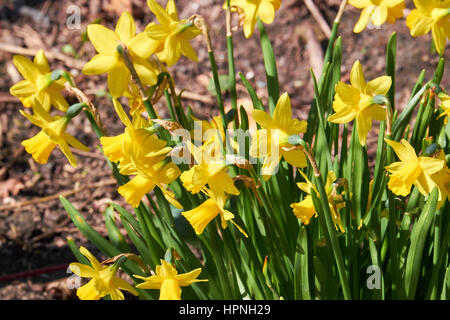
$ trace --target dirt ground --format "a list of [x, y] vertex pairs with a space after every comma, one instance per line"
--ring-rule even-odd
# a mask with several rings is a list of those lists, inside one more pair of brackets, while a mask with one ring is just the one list
[[[39, 130], [19, 114], [20, 102], [9, 94], [9, 88], [21, 78], [11, 61], [18, 47], [34, 51], [42, 48], [53, 53], [49, 59], [52, 69], [65, 69], [72, 73], [78, 86], [86, 92], [100, 111], [110, 135], [123, 130], [109, 100], [100, 94], [106, 89], [106, 76], [82, 76], [80, 67], [96, 53], [90, 42], [82, 40], [87, 25], [100, 17], [102, 24], [113, 28], [121, 12], [129, 10], [136, 20], [138, 30], [142, 30], [153, 18], [144, 0], [77, 0], [65, 1], [36, 0], [10, 1], [0, 0], [0, 267], [0, 299], [77, 299], [73, 290], [67, 289], [67, 264], [75, 260], [67, 245], [66, 238], [71, 236], [78, 245], [83, 245], [97, 253], [75, 227], [65, 212], [56, 195], [67, 191], [67, 197], [95, 229], [106, 235], [102, 212], [110, 200], [127, 206], [117, 192], [109, 168], [97, 148], [99, 144], [86, 119], [80, 116], [71, 123], [69, 132], [90, 147], [90, 152], [77, 152], [78, 168], [72, 168], [60, 151], [55, 150], [46, 165], [38, 165], [22, 148], [21, 141], [29, 138]], [[266, 27], [273, 44], [277, 61], [281, 90], [289, 93], [296, 116], [306, 120], [313, 92], [309, 69], [320, 70], [321, 57], [327, 38], [303, 0], [283, 0], [274, 23]], [[387, 41], [394, 30], [398, 34], [397, 87], [396, 104], [400, 109], [405, 105], [418, 74], [424, 68], [428, 80], [438, 60], [437, 55], [430, 50], [431, 35], [412, 40], [403, 18], [392, 25], [387, 24], [378, 29], [366, 29], [360, 34], [353, 34], [352, 29], [360, 14], [356, 9], [348, 7], [344, 14], [340, 30], [343, 43], [343, 56], [342, 79], [347, 82], [352, 64], [357, 59], [361, 60], [367, 80], [384, 75], [384, 54]], [[199, 57], [199, 64], [183, 58], [171, 70], [178, 89], [186, 89], [184, 104], [191, 107], [198, 116], [204, 118], [218, 114], [214, 98], [207, 89], [210, 76], [208, 56], [201, 37], [191, 41]], [[227, 63], [225, 33], [225, 14], [222, 8], [223, 0], [176, 0], [179, 16], [187, 18], [195, 13], [203, 16], [209, 24], [216, 58], [220, 73], [227, 74]], [[241, 29], [234, 33], [236, 69], [246, 75], [266, 103], [266, 84], [258, 33], [246, 40]], [[334, 19], [340, 0], [314, 0], [315, 5], [329, 26]], [[70, 29], [66, 21], [77, 9], [81, 14], [80, 28]], [[238, 81], [239, 103], [250, 107], [250, 100], [242, 84]], [[155, 106], [161, 117], [168, 115], [165, 105], [161, 103]], [[444, 76], [443, 87], [450, 89], [449, 77]], [[69, 103], [76, 103], [74, 96], [66, 95]], [[368, 143], [377, 137], [374, 129]], [[411, 1], [407, 1], [407, 7], [411, 9]], [[447, 49], [447, 62], [450, 57]]]

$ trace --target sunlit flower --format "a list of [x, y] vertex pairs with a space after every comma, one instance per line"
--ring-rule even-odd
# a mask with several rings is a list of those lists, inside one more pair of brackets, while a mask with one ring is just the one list
[[107, 73], [108, 88], [113, 97], [120, 97], [127, 88], [131, 78], [130, 72], [126, 65], [122, 56], [117, 50], [118, 45], [123, 44], [127, 47], [132, 61], [137, 73], [144, 85], [154, 85], [157, 81], [157, 68], [149, 62], [147, 58], [154, 53], [157, 47], [158, 43], [147, 37], [145, 33], [136, 34], [136, 30], [135, 23], [130, 13], [124, 12], [119, 19], [117, 23], [114, 31], [107, 28], [99, 24], [90, 24], [87, 28], [87, 34], [92, 44], [98, 52], [83, 68], [82, 73], [89, 75]]
[[201, 268], [198, 268], [190, 272], [182, 274], [179, 274], [174, 266], [165, 260], [161, 260], [161, 265], [156, 266], [156, 274], [149, 277], [144, 277], [137, 275], [133, 276], [145, 281], [135, 287], [142, 289], [156, 289], [160, 290], [160, 300], [181, 300], [181, 295], [182, 291], [181, 287], [190, 285], [197, 282], [203, 282], [209, 280], [197, 279], [201, 272]]
[[80, 263], [71, 263], [69, 266], [70, 270], [80, 277], [91, 278], [91, 279], [88, 283], [77, 289], [77, 296], [82, 300], [97, 300], [109, 294], [112, 300], [124, 300], [124, 296], [120, 289], [128, 291], [134, 295], [138, 295], [137, 291], [126, 281], [116, 276], [117, 268], [113, 265], [106, 266], [101, 264], [85, 247], [80, 247], [80, 251], [90, 262], [91, 266]]
[[373, 25], [380, 26], [386, 22], [393, 23], [398, 19], [403, 16], [403, 9], [405, 9], [405, 5], [404, 0], [349, 0], [349, 4], [357, 8], [362, 9], [362, 11], [359, 19], [353, 30], [356, 34], [364, 30], [368, 24], [371, 19]]
[[58, 146], [68, 159], [71, 165], [75, 167], [77, 164], [76, 160], [70, 149], [69, 145], [77, 149], [84, 151], [89, 151], [89, 148], [65, 131], [70, 120], [68, 117], [50, 116], [43, 108], [37, 99], [32, 99], [33, 108], [34, 114], [32, 115], [21, 110], [20, 113], [35, 125], [40, 127], [43, 129], [36, 135], [29, 139], [22, 141], [26, 151], [31, 154], [35, 161], [41, 164], [47, 163], [49, 157], [54, 148]]
[[403, 196], [407, 196], [410, 192], [413, 184], [418, 188], [419, 192], [426, 196], [429, 194], [436, 185], [431, 176], [445, 167], [445, 160], [422, 156], [417, 157], [414, 148], [403, 138], [400, 143], [385, 138], [386, 143], [392, 147], [400, 161], [393, 163], [384, 168], [391, 174], [388, 184], [390, 190], [397, 195]]
[[411, 36], [415, 37], [425, 35], [431, 31], [434, 44], [437, 51], [440, 55], [443, 55], [445, 48], [447, 39], [450, 38], [450, 0], [414, 0], [415, 7], [406, 18], [406, 24], [410, 30]]
[[215, 218], [220, 214], [222, 228], [227, 228], [227, 222], [233, 223], [244, 236], [248, 237], [244, 230], [240, 227], [233, 221], [234, 215], [233, 213], [225, 209], [224, 208], [228, 197], [219, 196], [219, 197], [210, 190], [204, 187], [201, 191], [210, 198], [197, 207], [191, 210], [182, 212], [182, 214], [188, 221], [194, 229], [197, 235], [200, 235], [208, 224]]
[[11, 87], [10, 90], [11, 95], [18, 97], [22, 102], [25, 107], [32, 107], [31, 99], [36, 98], [47, 112], [50, 110], [51, 105], [62, 111], [67, 111], [69, 105], [65, 99], [59, 91], [63, 89], [65, 80], [61, 79], [56, 81], [51, 81], [51, 71], [46, 57], [42, 49], [37, 52], [33, 62], [24, 56], [14, 56], [13, 63], [24, 78], [24, 80], [20, 81]]
[[[250, 38], [254, 31], [257, 19], [258, 17], [264, 24], [270, 24], [274, 21], [275, 13], [279, 8], [281, 4], [281, 0], [230, 0], [230, 6], [234, 6], [238, 7], [243, 10], [244, 16], [244, 34], [246, 38]], [[224, 7], [226, 8], [227, 2], [225, 2]]]
[[262, 128], [253, 135], [250, 150], [250, 155], [256, 158], [265, 157], [262, 168], [262, 175], [264, 180], [268, 180], [274, 173], [277, 166], [282, 157], [291, 165], [301, 168], [307, 165], [305, 154], [300, 150], [295, 148], [288, 142], [289, 136], [306, 132], [307, 122], [292, 118], [291, 102], [286, 92], [278, 100], [276, 107], [272, 116], [261, 110], [253, 110], [252, 115], [254, 119]]
[[439, 96], [439, 97], [441, 101], [441, 107], [443, 110], [443, 111], [438, 117], [438, 118], [443, 117], [445, 117], [444, 122], [446, 125], [448, 121], [448, 119], [450, 116], [450, 96], [444, 93], [440, 93]]
[[200, 29], [192, 25], [192, 23], [185, 20], [179, 20], [175, 4], [173, 0], [169, 0], [165, 11], [155, 0], [148, 0], [147, 3], [150, 9], [156, 16], [160, 24], [150, 23], [145, 29], [146, 35], [158, 43], [158, 47], [156, 51], [158, 58], [169, 66], [174, 65], [179, 59], [181, 54], [196, 62], [198, 61], [197, 56], [189, 41], [201, 33]]
[[365, 146], [367, 135], [372, 126], [372, 119], [381, 121], [386, 120], [386, 110], [380, 105], [373, 103], [373, 97], [377, 95], [386, 95], [390, 88], [392, 82], [391, 77], [387, 76], [379, 77], [366, 83], [360, 62], [356, 61], [351, 69], [350, 85], [340, 81], [335, 85], [335, 95], [333, 104], [334, 113], [327, 120], [334, 123], [346, 123], [351, 121], [356, 118], [357, 130], [361, 146]]
[[[306, 182], [297, 183], [297, 186], [303, 191], [308, 194], [303, 200], [297, 203], [292, 203], [291, 207], [295, 216], [300, 219], [303, 224], [308, 225], [312, 217], [317, 217], [317, 212], [314, 206], [311, 194], [311, 192], [315, 192], [319, 198], [319, 194], [316, 188], [303, 172], [299, 171], [306, 181]], [[335, 189], [332, 187], [336, 179], [336, 174], [331, 170], [327, 175], [327, 179], [325, 189], [327, 193], [329, 206], [332, 214], [332, 218], [336, 228], [336, 230], [340, 230], [341, 232], [345, 232], [343, 224], [338, 210], [342, 208], [346, 205], [342, 198], [342, 196], [335, 193]]]
[[126, 126], [124, 133], [118, 135], [113, 137], [102, 137], [100, 140], [105, 154], [112, 162], [118, 162], [119, 173], [126, 175], [134, 175], [135, 177], [125, 184], [119, 187], [118, 191], [125, 199], [129, 203], [134, 207], [138, 207], [142, 198], [156, 186], [160, 188], [167, 200], [177, 208], [183, 207], [177, 202], [173, 193], [167, 189], [167, 185], [173, 182], [181, 173], [177, 166], [166, 158], [172, 148], [167, 146], [167, 142], [158, 138], [150, 128], [148, 121], [141, 117], [139, 113], [135, 114], [132, 121], [130, 120], [117, 99], [113, 99], [114, 106], [119, 117]]

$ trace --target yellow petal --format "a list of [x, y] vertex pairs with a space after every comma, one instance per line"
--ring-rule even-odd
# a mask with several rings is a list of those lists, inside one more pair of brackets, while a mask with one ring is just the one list
[[202, 233], [204, 229], [208, 224], [210, 222], [220, 213], [220, 210], [216, 203], [213, 199], [208, 199], [197, 207], [191, 210], [182, 212], [182, 214], [188, 221], [194, 229], [194, 230], [198, 235]]
[[386, 143], [391, 146], [399, 159], [404, 162], [413, 161], [417, 161], [417, 156], [413, 147], [404, 139], [401, 140], [401, 143], [391, 140], [385, 138]]
[[192, 47], [190, 43], [187, 39], [180, 39], [181, 43], [181, 53], [188, 58], [194, 61], [194, 62], [198, 62], [198, 58], [196, 53]]
[[287, 93], [283, 93], [279, 98], [277, 104], [273, 113], [273, 120], [277, 126], [277, 128], [284, 130], [287, 129], [291, 121], [292, 117], [291, 102], [289, 97]]
[[291, 204], [291, 207], [293, 210], [294, 215], [299, 219], [300, 219], [303, 224], [307, 225], [310, 223], [310, 219], [315, 215], [316, 215], [316, 211], [313, 204], [312, 198], [311, 196], [307, 196], [300, 202]]
[[263, 165], [261, 169], [261, 174], [263, 178], [265, 181], [269, 180], [272, 175], [276, 173], [277, 168], [282, 155], [281, 151], [278, 155], [267, 155], [264, 160]]
[[264, 111], [254, 109], [252, 112], [252, 116], [257, 123], [264, 129], [274, 129], [276, 128], [276, 124], [269, 114]]
[[431, 17], [425, 16], [420, 13], [417, 9], [415, 9], [411, 11], [406, 20], [407, 25], [410, 30], [411, 36], [415, 37], [424, 35], [428, 33], [431, 29], [433, 22]]
[[153, 189], [155, 185], [152, 181], [145, 178], [137, 174], [133, 179], [118, 188], [118, 192], [124, 197], [127, 202], [135, 208], [138, 207], [141, 200], [145, 195], [145, 194], [149, 192]]
[[147, 59], [151, 55], [156, 52], [160, 45], [161, 45], [161, 41], [151, 39], [145, 32], [144, 32], [137, 35], [129, 42], [128, 47], [131, 52], [136, 55], [142, 58]]
[[366, 144], [367, 135], [370, 130], [372, 126], [372, 122], [371, 118], [366, 115], [365, 113], [360, 113], [356, 118], [358, 135], [361, 146], [365, 146]]
[[447, 37], [445, 30], [443, 27], [443, 24], [438, 22], [439, 23], [433, 24], [432, 29], [431, 28], [433, 41], [437, 52], [441, 55], [442, 55], [445, 49]]
[[117, 62], [118, 62], [119, 58], [117, 54], [109, 55], [96, 54], [90, 61], [89, 61], [83, 66], [82, 73], [88, 75], [95, 75], [105, 73], [109, 71], [115, 67]]
[[307, 166], [307, 161], [304, 152], [298, 149], [294, 149], [292, 150], [286, 151], [282, 149], [282, 154], [284, 159], [290, 164], [298, 168], [302, 168]]
[[245, 38], [249, 38], [252, 35], [255, 28], [256, 22], [256, 12], [257, 8], [256, 4], [248, 2], [245, 9], [244, 14], [245, 14], [244, 23], [244, 28], [243, 26]]
[[436, 173], [445, 167], [445, 161], [443, 160], [433, 158], [429, 157], [424, 157], [422, 156], [418, 158], [419, 162], [419, 164], [424, 173], [428, 175], [432, 175], [432, 174]]
[[165, 40], [164, 44], [164, 48], [162, 52], [158, 53], [157, 54], [160, 60], [166, 62], [167, 66], [169, 66], [169, 67], [173, 65], [177, 62], [181, 55], [181, 43], [178, 41], [176, 36], [170, 36]]
[[164, 8], [159, 5], [156, 1], [152, 0], [147, 0], [147, 3], [150, 9], [155, 15], [160, 23], [163, 25], [168, 25], [173, 21], [171, 16], [164, 10]]
[[37, 135], [29, 139], [22, 141], [22, 145], [24, 146], [26, 151], [31, 154], [33, 158], [37, 163], [42, 164], [46, 164], [51, 153], [57, 144], [51, 141], [47, 135], [41, 130]]
[[119, 38], [117, 34], [113, 31], [101, 25], [97, 24], [91, 24], [87, 26], [87, 33], [90, 40], [95, 49], [101, 54], [106, 55], [114, 55], [116, 51], [116, 47], [120, 44], [118, 43]]
[[353, 64], [352, 68], [350, 78], [351, 85], [355, 88], [356, 88], [360, 91], [363, 92], [365, 87], [366, 87], [366, 82], [364, 77], [363, 70], [361, 64], [359, 60], [358, 60]]
[[37, 67], [31, 60], [23, 56], [17, 55], [13, 57], [13, 62], [16, 67], [21, 75], [27, 80], [33, 83], [35, 83], [40, 75], [39, 69]]
[[382, 3], [376, 7], [372, 15], [371, 16], [372, 21], [375, 26], [380, 26], [386, 22], [388, 13], [388, 8], [387, 6], [384, 2]]
[[357, 8], [362, 9], [367, 7], [373, 4], [372, 3], [370, 0], [349, 0], [349, 4]]
[[81, 277], [92, 278], [96, 276], [98, 272], [91, 267], [84, 264], [78, 263], [71, 263], [69, 266], [70, 270], [75, 274]]
[[159, 299], [162, 300], [181, 300], [181, 289], [179, 285], [178, 284], [177, 280], [173, 279], [165, 279], [162, 284]]
[[136, 278], [138, 278], [143, 280], [145, 281], [141, 283], [137, 285], [136, 284], [136, 288], [145, 289], [160, 289], [163, 281], [164, 281], [164, 278], [156, 275], [148, 277], [144, 277], [137, 275], [132, 275]]
[[138, 295], [138, 293], [128, 282], [123, 279], [116, 276], [114, 276], [112, 280], [113, 284], [113, 286], [123, 290], [125, 290], [131, 293], [136, 296]]
[[272, 4], [272, 3], [265, 1], [261, 1], [258, 7], [258, 9], [257, 14], [263, 23], [267, 24], [271, 24], [273, 21], [275, 17], [275, 10]]
[[98, 294], [98, 292], [95, 287], [95, 282], [96, 281], [92, 280], [78, 289], [77, 290], [77, 296], [82, 300], [98, 300], [101, 298]]
[[196, 279], [200, 274], [202, 270], [201, 268], [198, 268], [194, 270], [187, 273], [176, 275], [176, 278], [178, 282], [179, 286], [188, 286], [192, 284], [193, 283], [201, 281], [205, 281], [206, 280], [202, 280]]
[[40, 49], [36, 54], [34, 59], [34, 63], [38, 69], [41, 74], [45, 74], [51, 72], [48, 62], [48, 61], [42, 49]]
[[101, 270], [104, 268], [91, 252], [87, 249], [85, 247], [81, 246], [79, 249], [81, 253], [82, 254], [88, 259], [92, 267], [96, 270]]
[[122, 146], [127, 134], [125, 133], [120, 134], [120, 135], [112, 137], [108, 137], [104, 136], [100, 138], [100, 142], [101, 142], [104, 154], [107, 156], [110, 161], [115, 162], [119, 162], [124, 156], [124, 154], [122, 150]]
[[369, 95], [386, 95], [390, 88], [392, 84], [392, 80], [390, 76], [382, 76], [368, 82], [365, 88], [365, 93]]
[[370, 17], [373, 11], [374, 7], [370, 6], [371, 7], [364, 7], [357, 22], [354, 27], [353, 32], [355, 33], [359, 33], [365, 29], [370, 19]]
[[135, 23], [132, 16], [129, 12], [123, 12], [118, 21], [116, 25], [115, 32], [118, 36], [121, 41], [125, 43], [126, 43], [135, 36], [136, 32], [136, 28]]
[[28, 80], [22, 80], [15, 84], [10, 88], [10, 91], [11, 95], [18, 97], [28, 97], [36, 93], [37, 89], [36, 85], [30, 81]]
[[422, 171], [417, 163], [412, 161], [409, 161], [400, 166], [398, 170], [391, 175], [389, 181], [388, 186], [390, 190], [397, 195], [406, 196], [410, 193], [411, 186], [422, 173]]
[[107, 79], [109, 91], [113, 97], [117, 98], [123, 95], [130, 81], [130, 73], [126, 66], [122, 64], [118, 64], [115, 68], [111, 69], [108, 73]]

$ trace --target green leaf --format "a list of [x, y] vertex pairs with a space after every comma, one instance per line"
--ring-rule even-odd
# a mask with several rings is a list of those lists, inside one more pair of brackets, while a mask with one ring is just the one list
[[420, 215], [411, 232], [411, 243], [406, 262], [405, 281], [405, 286], [406, 294], [408, 299], [414, 299], [419, 278], [423, 266], [422, 259], [425, 241], [434, 218], [435, 208], [436, 208], [439, 192], [438, 188], [436, 186], [429, 196]]
[[294, 262], [295, 264], [294, 269], [294, 299], [311, 300], [310, 286], [309, 281], [309, 254], [307, 238], [307, 230], [304, 225], [300, 230], [297, 240], [297, 249], [295, 255]]

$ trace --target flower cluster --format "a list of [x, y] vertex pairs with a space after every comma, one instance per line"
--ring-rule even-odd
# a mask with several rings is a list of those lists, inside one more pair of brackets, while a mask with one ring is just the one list
[[[181, 299], [182, 287], [206, 281], [212, 285], [207, 295], [201, 285], [193, 285], [183, 293], [195, 297], [250, 297], [295, 298], [331, 297], [338, 288], [330, 288], [324, 282], [339, 279], [343, 297], [359, 296], [361, 290], [350, 289], [347, 277], [351, 274], [355, 284], [360, 282], [360, 261], [387, 264], [392, 273], [392, 297], [414, 295], [418, 270], [405, 266], [406, 281], [396, 272], [404, 261], [414, 259], [418, 245], [414, 230], [410, 242], [402, 234], [410, 229], [410, 212], [422, 210], [421, 203], [426, 203], [416, 228], [431, 225], [427, 213], [437, 210], [440, 215], [447, 209], [450, 196], [449, 137], [450, 97], [440, 85], [444, 62], [442, 56], [433, 79], [425, 84], [420, 78], [406, 107], [401, 112], [393, 107], [395, 62], [388, 61], [387, 74], [366, 82], [361, 61], [354, 62], [348, 83], [341, 81], [342, 44], [335, 33], [326, 55], [325, 68], [318, 82], [314, 79], [314, 97], [307, 120], [296, 119], [288, 92], [279, 91], [273, 52], [263, 24], [271, 24], [282, 3], [278, 0], [227, 0], [223, 6], [228, 14], [239, 13], [245, 37], [249, 39], [258, 23], [267, 77], [270, 112], [266, 112], [262, 102], [247, 79], [240, 75], [255, 107], [249, 112], [237, 106], [236, 89], [231, 93], [232, 109], [226, 114], [209, 32], [204, 19], [198, 15], [180, 20], [174, 0], [168, 0], [165, 9], [154, 0], [148, 0], [147, 4], [155, 19], [138, 34], [132, 14], [124, 12], [113, 30], [99, 24], [88, 24], [87, 35], [97, 53], [83, 68], [84, 75], [106, 74], [112, 105], [123, 126], [122, 133], [112, 136], [104, 130], [99, 112], [75, 85], [69, 74], [59, 70], [51, 71], [43, 50], [38, 51], [33, 61], [21, 56], [14, 57], [14, 63], [24, 79], [10, 89], [32, 113], [22, 110], [21, 114], [42, 130], [35, 136], [21, 142], [37, 163], [45, 164], [57, 145], [74, 167], [77, 163], [69, 146], [84, 151], [90, 150], [66, 131], [72, 119], [84, 111], [99, 139], [101, 148], [119, 185], [117, 190], [135, 214], [114, 203], [110, 208], [118, 211], [123, 225], [139, 255], [135, 255], [118, 228], [113, 214], [105, 213], [109, 242], [85, 224], [80, 214], [65, 201], [65, 207], [78, 227], [106, 254], [114, 257], [101, 263], [84, 247], [72, 249], [81, 263], [71, 263], [70, 268], [76, 275], [92, 279], [77, 291], [79, 299], [125, 299], [121, 290], [145, 297], [147, 290], [160, 290], [159, 299]], [[190, 108], [186, 111], [169, 70], [184, 56], [194, 61], [199, 60], [189, 40], [201, 35], [206, 40], [220, 116], [211, 115], [211, 121], [197, 119]], [[415, 1], [415, 8], [405, 20], [414, 38], [431, 31], [436, 51], [443, 56], [450, 28], [450, 1]], [[401, 19], [405, 6], [403, 0], [350, 0], [349, 4], [363, 10], [353, 32], [361, 32], [371, 20], [375, 26]], [[437, 232], [433, 241], [433, 268], [446, 259], [447, 244]], [[370, 133], [374, 123], [379, 126], [375, 166], [369, 166]], [[162, 120], [153, 106], [164, 95], [171, 118]], [[76, 93], [79, 103], [70, 106], [61, 93], [62, 89]], [[126, 271], [134, 282], [134, 287], [118, 275], [119, 268]], [[403, 242], [404, 248], [397, 253], [387, 241]], [[229, 59], [234, 59], [231, 34], [227, 34]], [[440, 216], [434, 220], [436, 231], [449, 220]], [[409, 122], [416, 104], [419, 109], [412, 131]], [[230, 84], [235, 86], [234, 63], [230, 63]], [[203, 264], [209, 280], [198, 280]], [[305, 258], [305, 252], [312, 252], [314, 259]], [[338, 29], [340, 16], [333, 27]]]

